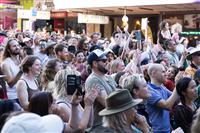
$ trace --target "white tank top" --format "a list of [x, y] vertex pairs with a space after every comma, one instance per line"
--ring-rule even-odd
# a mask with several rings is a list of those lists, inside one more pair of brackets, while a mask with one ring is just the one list
[[[15, 77], [19, 71], [20, 70], [19, 66], [14, 63], [11, 58], [9, 58], [9, 57], [5, 59], [4, 62], [5, 63], [10, 65], [11, 67], [10, 66], [10, 71], [12, 75], [12, 77]], [[18, 97], [17, 96], [16, 87], [16, 83], [13, 87], [9, 87], [7, 84], [7, 93], [8, 99], [17, 99]]]

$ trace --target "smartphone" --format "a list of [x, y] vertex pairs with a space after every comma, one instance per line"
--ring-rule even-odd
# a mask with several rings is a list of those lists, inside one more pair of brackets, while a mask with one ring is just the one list
[[82, 95], [81, 79], [81, 76], [72, 75], [68, 75], [67, 78], [67, 90], [66, 90], [68, 95], [73, 95], [76, 90], [78, 91], [78, 95]]

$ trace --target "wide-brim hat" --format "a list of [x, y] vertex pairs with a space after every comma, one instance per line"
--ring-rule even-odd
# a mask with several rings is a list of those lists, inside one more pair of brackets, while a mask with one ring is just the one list
[[189, 53], [186, 58], [188, 60], [192, 60], [192, 55], [194, 55], [198, 53], [200, 53], [200, 48], [191, 48], [193, 49], [189, 50]]
[[106, 108], [99, 112], [100, 117], [101, 116], [104, 116], [114, 114], [121, 112], [122, 112], [131, 108], [137, 105], [143, 101], [142, 99], [133, 99], [129, 91], [125, 89], [121, 90], [117, 90], [111, 93], [106, 99]]
[[45, 50], [46, 52], [50, 47], [54, 47], [57, 43], [53, 41], [48, 41], [46, 45]]

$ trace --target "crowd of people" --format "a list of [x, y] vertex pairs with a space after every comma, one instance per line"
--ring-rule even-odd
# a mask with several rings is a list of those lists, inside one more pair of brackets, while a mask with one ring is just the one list
[[111, 39], [101, 37], [101, 33], [95, 31], [90, 37], [84, 33], [80, 35], [64, 35], [54, 32], [49, 33], [42, 31], [33, 33], [28, 31], [21, 32], [12, 30], [8, 31], [0, 30], [0, 65], [0, 131], [3, 133], [9, 133], [13, 132], [20, 133], [79, 133], [83, 132], [92, 133], [171, 133], [196, 133], [200, 132], [199, 126], [200, 122], [200, 89], [200, 51], [199, 44], [191, 45], [187, 38], [180, 36], [181, 26], [175, 27], [171, 33], [170, 26], [168, 22], [162, 21], [158, 32], [157, 43], [155, 44], [148, 38], [138, 40], [134, 31], [129, 33], [126, 29], [122, 30], [118, 27], [112, 35]]

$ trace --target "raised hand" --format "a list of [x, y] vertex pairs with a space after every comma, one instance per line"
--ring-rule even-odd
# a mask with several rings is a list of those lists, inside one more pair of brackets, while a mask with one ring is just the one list
[[88, 92], [86, 94], [84, 98], [85, 107], [86, 106], [92, 106], [95, 100], [99, 93], [98, 89], [98, 85], [94, 85], [92, 89]]
[[72, 96], [71, 103], [73, 105], [78, 105], [82, 100], [82, 96], [80, 96], [78, 95], [78, 91], [76, 90]]

